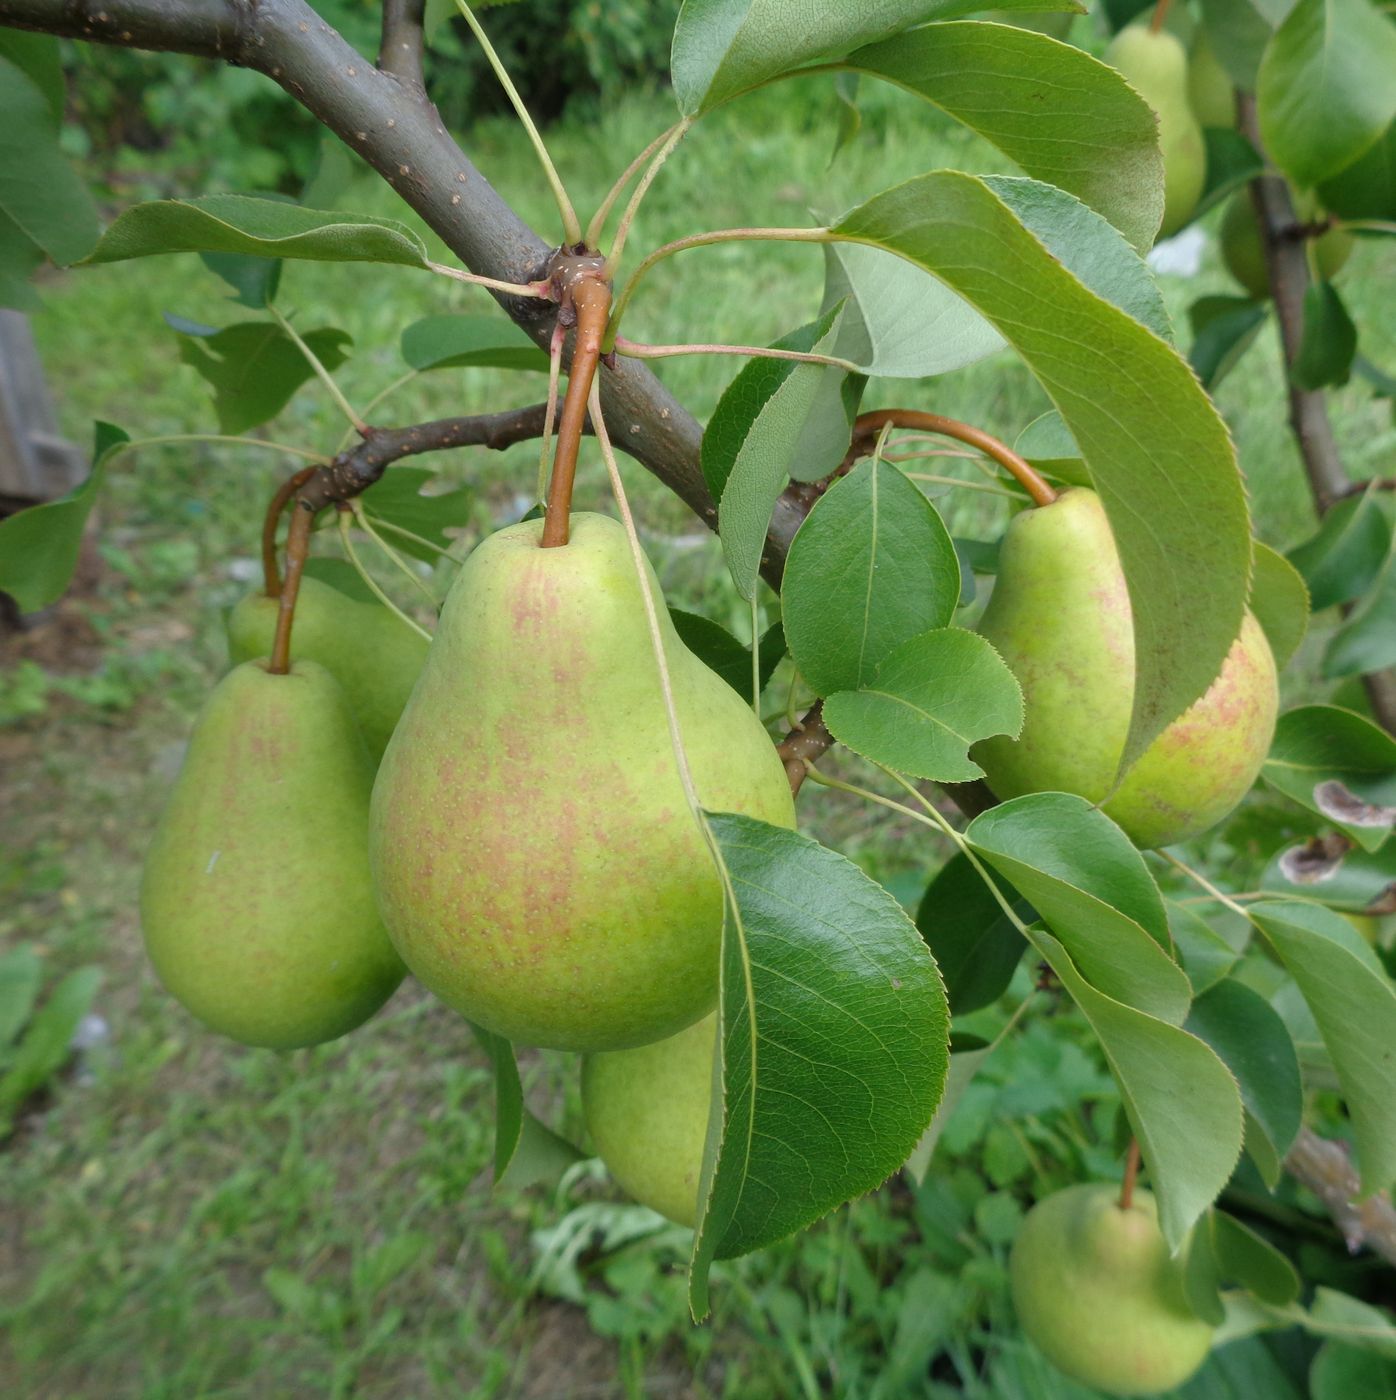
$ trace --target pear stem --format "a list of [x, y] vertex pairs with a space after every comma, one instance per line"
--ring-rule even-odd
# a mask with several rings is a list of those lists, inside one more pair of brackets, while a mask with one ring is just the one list
[[981, 429], [940, 415], [912, 410], [891, 408], [871, 411], [861, 415], [855, 421], [853, 439], [855, 447], [873, 437], [888, 425], [951, 438], [972, 446], [1001, 465], [1023, 488], [1036, 506], [1051, 505], [1057, 498], [1057, 493], [1027, 461], [1001, 441]]
[[1150, 32], [1156, 34], [1162, 30], [1170, 7], [1171, 0], [1157, 0], [1150, 23]]
[[301, 578], [308, 554], [311, 528], [315, 511], [298, 501], [294, 507], [286, 544], [286, 570], [279, 596], [279, 607], [270, 661], [268, 669], [271, 674], [286, 675], [290, 667], [290, 642], [295, 609]]
[[588, 403], [599, 360], [611, 304], [611, 289], [607, 283], [594, 276], [577, 278], [569, 294], [576, 314], [576, 335], [568, 377], [568, 386], [558, 426], [557, 441], [541, 544], [545, 548], [566, 546], [569, 536], [569, 519], [580, 440], [587, 420]]
[[309, 467], [295, 473], [280, 486], [269, 503], [264, 519], [262, 538], [262, 555], [265, 597], [276, 598], [280, 596], [282, 586], [279, 574], [276, 546], [276, 535], [280, 518], [287, 505], [301, 488], [317, 471], [319, 467]]
[[1140, 1151], [1137, 1138], [1132, 1137], [1128, 1149], [1119, 1203], [1119, 1208], [1124, 1212], [1132, 1208], [1134, 1193], [1140, 1165]]

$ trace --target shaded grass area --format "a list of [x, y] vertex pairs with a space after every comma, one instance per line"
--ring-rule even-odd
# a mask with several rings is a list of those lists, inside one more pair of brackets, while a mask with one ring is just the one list
[[[1016, 1215], [975, 1173], [928, 1196], [900, 1186], [842, 1212], [798, 1241], [721, 1273], [714, 1324], [697, 1331], [684, 1318], [681, 1235], [616, 1253], [577, 1300], [567, 1269], [542, 1270], [539, 1231], [616, 1195], [604, 1178], [583, 1172], [564, 1199], [489, 1186], [493, 1096], [485, 1066], [460, 1022], [409, 983], [377, 1020], [340, 1044], [283, 1056], [232, 1047], [200, 1029], [159, 990], [141, 954], [136, 903], [140, 856], [196, 708], [224, 663], [220, 615], [248, 586], [261, 502], [290, 462], [251, 450], [188, 446], [144, 450], [113, 471], [101, 508], [102, 584], [62, 610], [76, 643], [42, 658], [71, 684], [0, 731], [0, 941], [34, 940], [57, 971], [91, 960], [106, 973], [97, 1008], [110, 1032], [0, 1152], [0, 1393], [58, 1396], [804, 1395], [876, 1375], [888, 1353], [916, 1356], [918, 1307], [940, 1308], [962, 1328], [1003, 1322], [1002, 1255]], [[853, 156], [827, 168], [835, 117], [827, 88], [803, 82], [716, 116], [689, 139], [655, 187], [634, 230], [631, 254], [700, 228], [821, 218], [897, 180], [936, 166], [996, 167], [992, 152], [903, 96], [877, 96]], [[160, 319], [162, 311], [219, 324], [246, 316], [192, 257], [105, 267], [54, 281], [35, 327], [70, 435], [84, 439], [95, 416], [146, 434], [216, 431], [207, 396]], [[701, 249], [674, 259], [642, 292], [626, 331], [637, 339], [769, 341], [818, 310], [822, 255], [807, 246]], [[396, 337], [415, 317], [489, 307], [482, 294], [405, 270], [288, 266], [281, 302], [302, 327], [342, 325], [356, 349], [339, 378], [352, 403], [364, 403], [402, 372]], [[1283, 547], [1303, 536], [1313, 519], [1280, 412], [1272, 344], [1264, 343], [1225, 385], [1219, 399], [1239, 440], [1261, 534]], [[746, 613], [726, 583], [719, 550], [684, 510], [631, 464], [626, 471], [670, 601], [703, 610], [745, 636]], [[910, 901], [941, 857], [921, 833], [820, 791], [804, 798], [804, 822]], [[1010, 439], [1047, 404], [1020, 365], [1000, 356], [933, 385], [877, 386], [868, 403], [910, 402], [979, 423]], [[614, 171], [672, 118], [666, 98], [641, 96], [548, 133], [579, 206], [593, 206]], [[374, 415], [384, 423], [505, 407], [539, 398], [542, 379], [467, 370], [420, 377]], [[536, 457], [527, 445], [501, 455], [448, 453], [431, 463], [477, 493], [472, 537], [514, 516], [531, 496]], [[518, 132], [498, 122], [471, 133], [470, 148], [489, 178], [539, 227], [552, 228], [549, 202]], [[1374, 470], [1395, 442], [1389, 408], [1356, 386], [1334, 396], [1339, 437], [1359, 475]], [[581, 1135], [573, 1062], [534, 1054], [525, 1065], [533, 1105], [574, 1139]], [[344, 427], [313, 383], [267, 431], [274, 439], [328, 451]], [[739, 364], [696, 357], [658, 372], [702, 418]], [[956, 1242], [961, 1312], [950, 1312], [917, 1272], [938, 1229]], [[1396, 304], [1373, 294], [1355, 303], [1373, 359], [1396, 360]], [[988, 538], [1002, 524], [999, 505], [962, 492], [949, 506], [956, 530]], [[1195, 293], [1226, 289], [1212, 259], [1197, 281], [1164, 283], [1175, 319]], [[363, 180], [345, 203], [370, 212], [404, 214], [387, 189]], [[587, 452], [578, 504], [605, 508], [605, 477]], [[1376, 249], [1361, 248], [1347, 282], [1375, 287]], [[1109, 1095], [1083, 1055], [1073, 1083]], [[1106, 1171], [1111, 1155], [1083, 1138], [1084, 1165]]]

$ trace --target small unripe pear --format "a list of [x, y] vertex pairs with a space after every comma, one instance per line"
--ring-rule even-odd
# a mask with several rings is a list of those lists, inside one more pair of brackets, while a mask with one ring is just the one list
[[696, 1222], [698, 1190], [711, 1101], [716, 1025], [715, 1012], [669, 1039], [633, 1049], [592, 1054], [583, 1061], [582, 1093], [587, 1125], [599, 1154], [615, 1179], [631, 1197], [679, 1224], [692, 1228]]
[[1158, 116], [1160, 148], [1164, 165], [1165, 207], [1159, 238], [1167, 237], [1182, 228], [1191, 218], [1205, 186], [1206, 152], [1201, 128], [1189, 102], [1187, 54], [1179, 40], [1167, 31], [1152, 32], [1147, 26], [1132, 25], [1121, 30], [1109, 44], [1103, 56], [1149, 104]]
[[1199, 28], [1190, 49], [1188, 67], [1188, 94], [1193, 113], [1202, 127], [1233, 128], [1236, 123], [1235, 89], [1230, 76], [1217, 57], [1205, 29]]
[[1059, 1370], [1079, 1382], [1117, 1396], [1149, 1396], [1179, 1386], [1198, 1370], [1210, 1350], [1214, 1329], [1193, 1313], [1186, 1300], [1180, 1263], [1171, 1256], [1157, 1222], [1157, 1206], [1150, 1193], [1136, 1189], [1129, 1209], [1120, 1208], [1116, 1186], [1082, 1183], [1042, 1199], [1025, 1217], [1010, 1254], [1010, 1278], [1014, 1303], [1023, 1332]]
[[[1255, 210], [1248, 191], [1243, 190], [1231, 198], [1224, 215], [1220, 231], [1221, 252], [1227, 269], [1255, 300], [1267, 300], [1270, 296], [1269, 273]], [[1353, 247], [1354, 236], [1344, 228], [1330, 228], [1314, 241], [1314, 252], [1318, 273], [1323, 280], [1332, 280], [1346, 263]], [[1322, 217], [1317, 206], [1311, 199], [1296, 201], [1296, 215], [1306, 221]]]
[[1269, 749], [1278, 709], [1277, 669], [1265, 635], [1249, 612], [1215, 682], [1197, 702], [1158, 736], [1115, 788], [1115, 778], [1129, 728], [1134, 696], [1134, 642], [1131, 603], [1104, 508], [1096, 492], [1074, 487], [1051, 504], [1022, 512], [1011, 522], [1001, 547], [998, 579], [978, 629], [996, 647], [1022, 685], [1026, 718], [1020, 737], [987, 739], [972, 750], [996, 796], [1004, 800], [1037, 791], [1069, 791], [1098, 804], [1142, 848], [1169, 845], [1205, 831], [1226, 816], [1252, 787]]

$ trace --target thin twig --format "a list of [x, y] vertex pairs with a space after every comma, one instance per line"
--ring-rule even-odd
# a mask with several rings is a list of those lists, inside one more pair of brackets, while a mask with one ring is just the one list
[[729, 355], [790, 361], [836, 367], [858, 374], [862, 369], [856, 363], [832, 356], [767, 347], [714, 343], [652, 344], [636, 342], [617, 336], [612, 347], [619, 355], [639, 359], [659, 359], [694, 354]]
[[355, 431], [362, 434], [366, 431], [366, 423], [350, 404], [331, 374], [279, 309], [269, 303], [267, 310], [282, 330], [294, 343]]

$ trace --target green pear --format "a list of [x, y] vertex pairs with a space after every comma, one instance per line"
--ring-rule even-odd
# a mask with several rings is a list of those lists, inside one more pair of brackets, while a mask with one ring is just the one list
[[973, 754], [1000, 799], [1046, 790], [1076, 793], [1098, 804], [1143, 848], [1171, 845], [1208, 829], [1233, 809], [1254, 783], [1272, 740], [1278, 704], [1276, 666], [1262, 629], [1249, 612], [1216, 681], [1198, 701], [1153, 741], [1116, 790], [1114, 784], [1130, 721], [1134, 681], [1134, 641], [1130, 601], [1104, 508], [1094, 491], [1074, 487], [1051, 504], [1022, 512], [1011, 522], [1001, 548], [998, 581], [977, 629], [996, 646], [1023, 686], [1026, 723], [1018, 740], [1000, 737], [976, 744]]
[[1191, 218], [1204, 188], [1207, 155], [1201, 129], [1189, 103], [1187, 54], [1180, 41], [1166, 30], [1156, 33], [1138, 24], [1122, 29], [1105, 49], [1104, 62], [1113, 65], [1154, 110], [1158, 118], [1160, 147], [1164, 166], [1165, 206], [1159, 237], [1164, 238], [1181, 229]]
[[[1257, 217], [1249, 193], [1243, 189], [1228, 202], [1220, 229], [1220, 243], [1223, 260], [1229, 272], [1254, 299], [1263, 301], [1270, 297], [1270, 281]], [[1331, 281], [1348, 261], [1355, 240], [1348, 230], [1334, 227], [1314, 240], [1314, 254], [1318, 272], [1322, 280]], [[1321, 218], [1322, 212], [1313, 200], [1300, 198], [1296, 203], [1296, 215], [1307, 222]]]
[[368, 810], [374, 771], [344, 693], [330, 672], [310, 661], [296, 661], [288, 675], [272, 675], [261, 661], [239, 665], [215, 687], [196, 722], [183, 766], [156, 829], [145, 863], [140, 902], [146, 949], [163, 984], [186, 1008], [212, 1029], [247, 1044], [286, 1050], [331, 1040], [361, 1025], [383, 1005], [405, 974], [378, 917], [367, 862]]
[[584, 1058], [582, 1070], [582, 1096], [587, 1125], [598, 1152], [617, 1182], [630, 1196], [678, 1224], [691, 1228], [696, 1224], [699, 1187], [712, 1093], [717, 1016], [713, 1013], [666, 1040], [631, 1049], [596, 1053]]
[[1193, 1313], [1186, 1300], [1180, 1263], [1171, 1257], [1157, 1222], [1157, 1205], [1148, 1191], [1136, 1190], [1128, 1210], [1118, 1206], [1118, 1187], [1081, 1183], [1045, 1197], [1025, 1217], [1012, 1247], [1009, 1268], [1014, 1304], [1022, 1331], [1057, 1368], [1076, 1381], [1116, 1396], [1147, 1396], [1178, 1387], [1198, 1370], [1210, 1350], [1214, 1329]]
[[1192, 42], [1188, 63], [1188, 96], [1193, 113], [1201, 127], [1234, 128], [1236, 124], [1235, 88], [1231, 77], [1216, 55], [1205, 28], [1199, 28]]
[[[619, 1049], [668, 1037], [705, 1015], [716, 1003], [723, 899], [711, 852], [687, 802], [676, 764], [641, 589], [623, 527], [605, 516], [577, 514], [567, 546], [540, 548], [541, 521], [527, 521], [494, 533], [468, 557], [450, 591], [423, 671], [384, 758], [374, 790], [370, 848], [379, 901], [390, 935], [411, 970], [437, 995], [468, 1018], [520, 1044], [579, 1050]], [[689, 765], [703, 806], [793, 827], [793, 804], [785, 772], [768, 735], [739, 695], [682, 645], [661, 603], [659, 621]]]
[[[380, 759], [425, 660], [428, 643], [385, 606], [357, 601], [313, 577], [302, 577], [292, 632], [292, 655], [320, 663], [342, 684], [375, 764]], [[280, 601], [260, 593], [242, 599], [230, 612], [226, 623], [231, 661], [237, 664], [270, 655]]]

